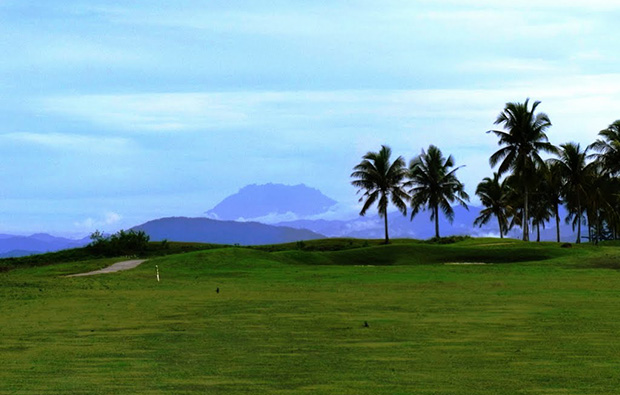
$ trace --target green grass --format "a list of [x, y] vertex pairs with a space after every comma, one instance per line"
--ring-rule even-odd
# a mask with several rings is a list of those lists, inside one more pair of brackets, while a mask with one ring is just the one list
[[[334, 394], [516, 394], [592, 394], [615, 393], [620, 386], [620, 248], [612, 246], [560, 248], [557, 243], [528, 244], [513, 240], [471, 239], [446, 245], [400, 240], [385, 246], [373, 241], [352, 245], [344, 239], [307, 242], [301, 250], [296, 243], [271, 249], [224, 248], [153, 258], [132, 271], [91, 277], [67, 278], [59, 276], [99, 268], [114, 260], [97, 260], [12, 270], [0, 274], [0, 394], [134, 393], [161, 394], [217, 393]], [[488, 263], [483, 265], [444, 265], [465, 262]], [[155, 280], [155, 265], [159, 266], [162, 282]]]
[[[0, 272], [5, 272], [19, 268], [45, 266], [60, 263], [70, 262], [89, 261], [98, 258], [105, 258], [102, 256], [98, 255], [87, 247], [83, 247], [27, 256], [22, 257], [6, 258], [0, 259]], [[230, 247], [226, 245], [204, 243], [178, 242], [152, 242], [148, 243], [147, 249], [140, 254], [139, 258], [147, 258], [177, 254], [214, 249], [218, 249]], [[130, 256], [129, 258], [133, 258], [138, 256]]]

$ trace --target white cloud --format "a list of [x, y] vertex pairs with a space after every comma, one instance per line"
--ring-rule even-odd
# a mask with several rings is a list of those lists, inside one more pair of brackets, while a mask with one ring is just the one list
[[551, 73], [566, 72], [567, 67], [558, 65], [556, 62], [543, 59], [507, 58], [500, 58], [496, 59], [491, 59], [466, 61], [455, 67], [462, 71], [493, 72], [511, 73], [513, 72], [524, 73], [536, 73], [538, 76], [541, 73]]
[[248, 218], [240, 217], [236, 219], [236, 221], [243, 222], [259, 222], [269, 224], [276, 224], [274, 223], [293, 221], [300, 219], [300, 217], [293, 212], [279, 213], [274, 212], [263, 216], [252, 218]]
[[564, 9], [568, 8], [586, 11], [603, 11], [616, 10], [620, 9], [620, 4], [614, 1], [606, 0], [592, 0], [588, 1], [576, 0], [523, 0], [519, 2], [500, 2], [492, 0], [418, 0], [417, 3], [423, 3], [439, 5], [448, 5], [480, 8], [487, 7], [494, 9], [508, 10], [512, 10], [516, 9], [520, 10], [553, 9]]
[[86, 120], [100, 126], [136, 132], [151, 131], [175, 131], [237, 125], [245, 119], [246, 115], [235, 108], [234, 96], [222, 94], [206, 94], [184, 93], [168, 94], [101, 95], [94, 95], [54, 97], [44, 99], [41, 104], [45, 111], [66, 116], [70, 118]]
[[[584, 119], [605, 122], [601, 125], [593, 126], [588, 136], [592, 137], [603, 127], [615, 120], [620, 101], [620, 73], [594, 76], [559, 76], [523, 81], [491, 89], [382, 90], [300, 91], [266, 92], [191, 93], [124, 95], [80, 95], [46, 99], [44, 109], [71, 119], [85, 119], [99, 127], [110, 127], [127, 132], [164, 131], [169, 132], [223, 130], [245, 130], [246, 135], [277, 136], [274, 144], [293, 138], [294, 142], [310, 146], [324, 143], [316, 136], [323, 136], [332, 141], [344, 133], [351, 139], [365, 146], [368, 140], [356, 137], [365, 133], [376, 136], [378, 140], [419, 141], [421, 134], [441, 132], [444, 141], [453, 145], [480, 146], [480, 139], [472, 139], [471, 132], [488, 130], [507, 101], [524, 101], [527, 97], [544, 102], [538, 109], [548, 113], [554, 123], [558, 122], [564, 126], [563, 136], [582, 136], [585, 131], [570, 125], [582, 126]], [[51, 145], [90, 145], [96, 138], [65, 135], [16, 134], [11, 137]], [[127, 141], [117, 138], [108, 138], [104, 143], [121, 146]]]
[[114, 228], [114, 227], [120, 223], [123, 218], [120, 214], [113, 212], [107, 212], [99, 217], [95, 218], [89, 217], [81, 221], [74, 222], [74, 226], [80, 230], [93, 231], [102, 228], [102, 230], [109, 231], [110, 227]]
[[124, 138], [60, 133], [43, 133], [21, 132], [1, 134], [0, 139], [17, 142], [36, 145], [55, 150], [93, 153], [106, 154], [116, 154], [130, 150], [130, 141]]

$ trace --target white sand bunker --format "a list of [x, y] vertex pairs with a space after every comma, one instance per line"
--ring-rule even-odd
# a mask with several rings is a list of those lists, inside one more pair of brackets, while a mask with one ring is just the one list
[[73, 277], [88, 276], [106, 273], [110, 273], [127, 270], [134, 268], [147, 260], [145, 259], [139, 259], [137, 260], [132, 260], [119, 262], [105, 268], [98, 270], [85, 273], [73, 274], [65, 277]]
[[478, 262], [448, 262], [443, 264], [447, 265], [487, 265], [490, 263]]

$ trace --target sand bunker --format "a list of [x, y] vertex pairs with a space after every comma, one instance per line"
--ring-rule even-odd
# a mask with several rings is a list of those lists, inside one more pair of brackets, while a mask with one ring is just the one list
[[74, 277], [95, 275], [99, 274], [116, 272], [124, 270], [128, 270], [136, 267], [147, 260], [145, 259], [138, 260], [131, 260], [119, 262], [105, 268], [98, 270], [89, 272], [69, 275], [65, 277]]

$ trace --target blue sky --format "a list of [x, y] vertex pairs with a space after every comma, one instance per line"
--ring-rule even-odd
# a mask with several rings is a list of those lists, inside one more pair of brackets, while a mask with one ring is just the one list
[[486, 133], [507, 101], [542, 100], [539, 109], [549, 114], [553, 125], [548, 134], [553, 144], [574, 141], [589, 145], [600, 130], [620, 117], [620, 54], [616, 40], [620, 35], [620, 3], [605, 0], [575, 1], [550, 0], [513, 2], [481, 1], [174, 1], [0, 1], [0, 233], [28, 233], [40, 231], [81, 237], [97, 229], [113, 231], [166, 215], [199, 216], [245, 184], [273, 182], [314, 186], [343, 204], [337, 215], [354, 215], [357, 199], [348, 175], [364, 153], [386, 144], [408, 160], [432, 143], [466, 167], [458, 173], [472, 196], [478, 181], [492, 173], [487, 158], [497, 147], [495, 137]]

